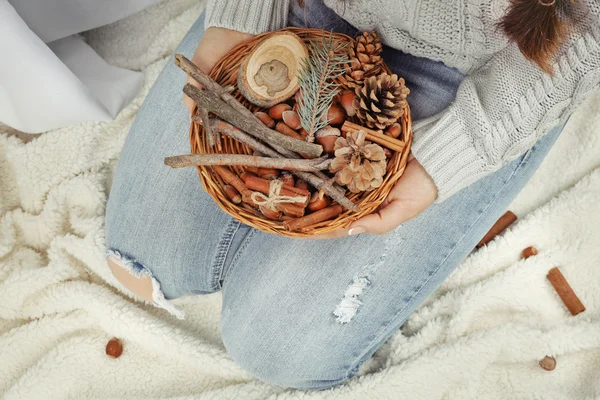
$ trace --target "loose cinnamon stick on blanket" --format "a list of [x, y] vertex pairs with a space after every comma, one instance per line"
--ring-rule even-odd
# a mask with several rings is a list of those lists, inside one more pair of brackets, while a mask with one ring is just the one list
[[290, 159], [280, 158], [260, 157], [248, 155], [226, 154], [187, 154], [189, 155], [171, 156], [164, 159], [164, 164], [175, 168], [179, 168], [200, 165], [206, 166], [221, 165], [237, 165], [264, 168], [272, 168], [284, 170], [311, 171], [328, 170], [331, 160], [326, 157], [314, 159]]
[[586, 310], [586, 309], [569, 284], [559, 269], [555, 267], [549, 271], [547, 277], [561, 299], [570, 312], [574, 316]]
[[284, 227], [289, 231], [299, 231], [305, 228], [314, 224], [328, 220], [334, 218], [338, 216], [343, 212], [343, 208], [339, 205], [336, 204], [303, 217], [291, 220], [284, 221]]
[[485, 235], [477, 245], [477, 248], [480, 248], [492, 240], [506, 229], [513, 223], [517, 220], [517, 216], [513, 213], [511, 211], [507, 211], [492, 227], [489, 232]]

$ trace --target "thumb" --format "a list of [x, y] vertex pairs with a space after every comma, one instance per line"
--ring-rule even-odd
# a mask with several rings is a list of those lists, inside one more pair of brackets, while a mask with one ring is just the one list
[[393, 200], [377, 211], [361, 218], [350, 225], [349, 234], [352, 235], [363, 233], [384, 234], [392, 230], [401, 224], [412, 218], [415, 214], [413, 209], [407, 209], [401, 200]]

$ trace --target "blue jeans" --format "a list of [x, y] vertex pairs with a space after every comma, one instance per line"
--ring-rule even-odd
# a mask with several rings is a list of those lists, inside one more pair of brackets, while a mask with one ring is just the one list
[[[238, 364], [261, 380], [281, 386], [308, 389], [324, 389], [348, 379], [403, 323], [419, 304], [427, 298], [474, 248], [477, 243], [504, 212], [538, 167], [563, 128], [554, 128], [524, 155], [441, 203], [433, 205], [421, 215], [382, 237], [365, 234], [333, 240], [299, 240], [267, 234], [244, 225], [222, 212], [203, 189], [195, 169], [172, 169], [163, 165], [164, 156], [189, 153], [189, 116], [182, 103], [182, 88], [186, 77], [170, 60], [140, 109], [122, 151], [107, 207], [106, 230], [109, 253], [122, 260], [121, 265], [136, 275], [150, 276], [154, 284], [154, 303], [182, 316], [169, 300], [185, 295], [213, 293], [222, 289], [221, 333], [226, 350]], [[415, 118], [424, 118], [443, 110], [452, 100], [464, 75], [439, 63], [386, 48], [383, 56], [390, 68], [406, 79], [411, 91], [409, 99]], [[305, 10], [292, 6], [290, 20], [291, 25], [318, 27], [355, 36], [355, 29], [318, 2], [308, 2]], [[176, 51], [191, 57], [203, 33], [203, 21], [200, 17]]]

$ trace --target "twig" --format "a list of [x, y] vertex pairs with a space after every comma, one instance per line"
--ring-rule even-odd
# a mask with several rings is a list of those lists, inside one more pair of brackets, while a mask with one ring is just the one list
[[198, 112], [200, 112], [198, 116], [202, 124], [205, 128], [207, 139], [208, 137], [209, 145], [212, 149], [216, 142], [218, 150], [222, 150], [220, 137], [214, 132], [210, 126], [209, 119], [209, 112], [202, 108], [199, 108]]
[[286, 136], [267, 127], [254, 116], [249, 118], [239, 112], [226, 103], [213, 92], [206, 90], [201, 90], [190, 84], [186, 84], [183, 89], [184, 93], [194, 100], [198, 106], [217, 115], [228, 122], [257, 138], [262, 140], [267, 143], [277, 145], [289, 150], [315, 157], [320, 156], [323, 150], [322, 146], [313, 144]]
[[[283, 156], [274, 150], [251, 137], [240, 129], [224, 121], [217, 119], [211, 119], [211, 125], [214, 130], [222, 134], [229, 136], [270, 157], [277, 158], [282, 158]], [[354, 211], [360, 211], [359, 207], [346, 197], [344, 191], [332, 185], [325, 179], [308, 172], [296, 171], [292, 171], [292, 173], [309, 183], [316, 188], [323, 191], [332, 199], [339, 203], [344, 209], [348, 209]]]
[[175, 54], [174, 59], [174, 63], [187, 74], [201, 84], [208, 90], [215, 93], [224, 101], [243, 115], [256, 120], [256, 121], [260, 121], [254, 114], [240, 103], [231, 93], [232, 87], [230, 86], [223, 88], [207, 74], [203, 71], [195, 64], [190, 60], [181, 54]]
[[328, 169], [331, 162], [327, 157], [323, 157], [314, 159], [291, 159], [281, 158], [261, 157], [250, 155], [224, 154], [189, 154], [187, 155], [171, 156], [164, 159], [164, 164], [175, 168], [179, 168], [200, 165], [208, 166], [221, 165], [235, 165], [256, 167], [263, 168], [273, 168], [282, 170], [299, 171], [310, 171], [310, 172]]

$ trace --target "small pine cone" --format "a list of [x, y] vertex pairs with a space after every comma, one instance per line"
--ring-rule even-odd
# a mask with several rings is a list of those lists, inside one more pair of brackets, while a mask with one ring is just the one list
[[382, 46], [380, 39], [375, 31], [365, 32], [356, 39], [355, 47], [349, 50], [349, 56], [350, 62], [348, 66], [348, 72], [343, 76], [340, 79], [344, 85], [350, 88], [355, 88], [362, 85], [365, 78], [379, 74], [381, 71], [381, 66], [383, 61], [381, 56]]
[[386, 159], [384, 151], [382, 147], [376, 144], [365, 141], [365, 131], [355, 131], [347, 134], [345, 138], [341, 137], [337, 139], [334, 148], [335, 152], [335, 156], [330, 165], [330, 171], [335, 174], [335, 179], [338, 184], [347, 186], [350, 192], [355, 193], [369, 191], [373, 190], [381, 185], [386, 171]]
[[365, 79], [363, 86], [355, 89], [356, 97], [354, 101], [354, 106], [358, 117], [367, 127], [375, 129], [384, 129], [393, 124], [401, 117], [407, 104], [406, 98], [410, 91], [405, 85], [404, 79], [399, 77], [395, 74], [389, 75], [385, 72], [379, 75]]

